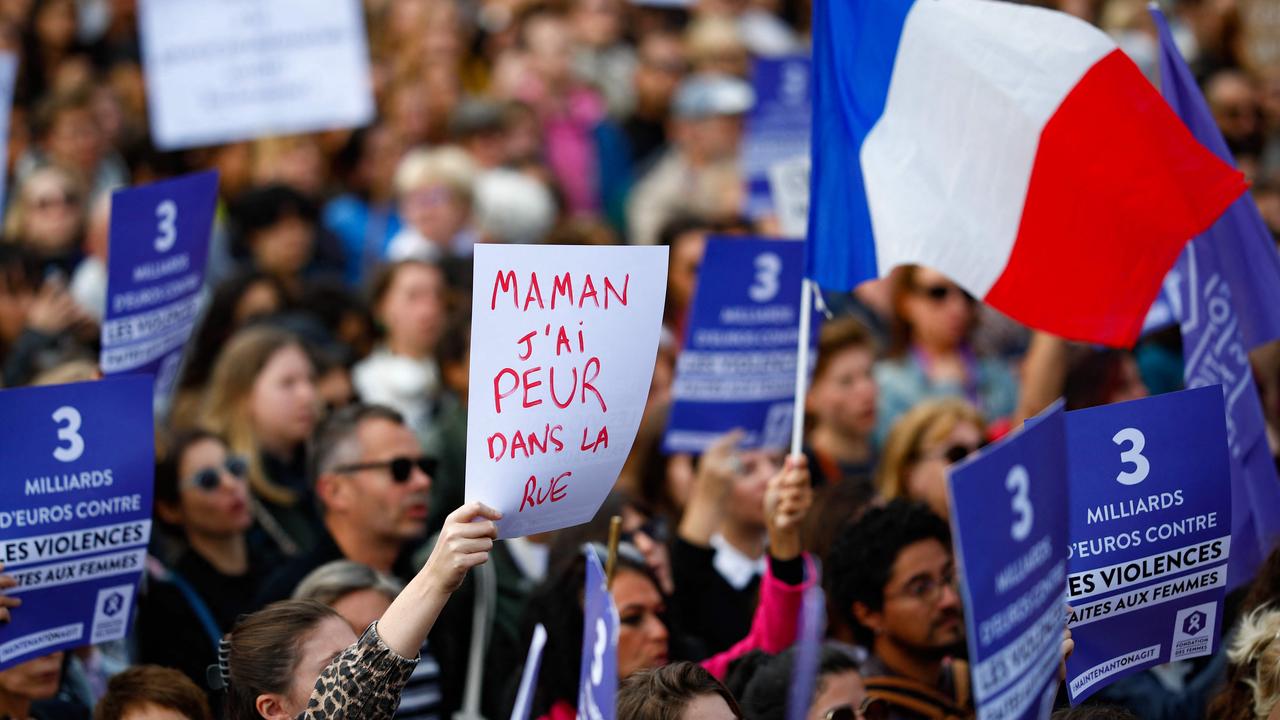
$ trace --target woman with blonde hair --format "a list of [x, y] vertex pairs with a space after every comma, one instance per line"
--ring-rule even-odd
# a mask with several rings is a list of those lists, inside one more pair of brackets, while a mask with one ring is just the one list
[[478, 236], [472, 224], [475, 184], [477, 173], [474, 163], [462, 148], [446, 146], [432, 149], [415, 149], [407, 154], [396, 169], [394, 187], [404, 228], [389, 242], [386, 257], [392, 261], [411, 259], [435, 261], [451, 257], [469, 257]]
[[206, 393], [203, 411], [203, 426], [226, 439], [231, 452], [246, 459], [255, 525], [249, 540], [254, 549], [273, 546], [287, 556], [307, 550], [316, 541], [318, 522], [309, 496], [306, 467], [308, 441], [320, 416], [314, 364], [301, 339], [285, 331], [267, 326], [254, 326], [237, 333], [219, 355]]
[[889, 499], [903, 497], [924, 502], [939, 516], [947, 519], [949, 510], [946, 486], [946, 467], [962, 460], [984, 444], [985, 423], [980, 413], [968, 403], [957, 398], [942, 398], [921, 403], [902, 416], [893, 426], [886, 439], [876, 477], [876, 484], [882, 497]]
[[[1218, 720], [1280, 720], [1280, 606], [1270, 604], [1259, 607], [1244, 615], [1239, 624], [1223, 643], [1230, 664], [1225, 685], [1209, 707], [1209, 715]], [[1273, 553], [1267, 564], [1273, 567], [1277, 554]], [[1266, 568], [1259, 573], [1261, 579], [1270, 574]], [[1257, 585], [1255, 580], [1255, 588], [1249, 595], [1256, 595]], [[1245, 607], [1249, 606], [1249, 599], [1245, 599]]]
[[21, 245], [44, 263], [53, 263], [69, 274], [79, 259], [80, 247], [87, 221], [87, 201], [84, 190], [74, 174], [58, 166], [48, 165], [34, 170], [18, 184], [10, 202], [4, 229], [7, 240]]

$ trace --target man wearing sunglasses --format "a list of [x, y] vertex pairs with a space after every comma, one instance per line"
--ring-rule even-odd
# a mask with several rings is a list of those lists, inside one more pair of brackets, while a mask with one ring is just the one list
[[425, 538], [434, 460], [424, 455], [418, 438], [399, 413], [385, 406], [356, 404], [335, 412], [318, 430], [314, 440], [311, 467], [315, 493], [325, 533], [313, 550], [289, 561], [270, 576], [259, 599], [263, 604], [290, 597], [297, 584], [314, 569], [333, 560], [345, 559], [359, 562], [404, 581], [414, 576], [410, 555]]
[[[411, 556], [426, 538], [430, 488], [436, 460], [425, 456], [417, 436], [397, 411], [381, 405], [355, 404], [336, 411], [319, 427], [312, 443], [311, 471], [324, 532], [313, 550], [289, 561], [269, 578], [259, 599], [263, 604], [290, 597], [299, 583], [313, 570], [329, 562], [343, 559], [359, 562], [407, 583], [417, 572]], [[409, 680], [395, 717], [412, 719], [443, 716], [441, 667], [425, 644], [418, 664]]]
[[830, 552], [825, 575], [830, 579], [830, 594], [836, 609], [853, 630], [857, 642], [868, 649], [872, 656], [862, 669], [869, 697], [883, 699], [889, 706], [888, 720], [943, 720], [973, 717], [968, 666], [962, 659], [965, 638], [961, 602], [957, 591], [949, 530], [946, 523], [922, 504], [897, 499], [883, 508], [872, 508], [842, 533]]

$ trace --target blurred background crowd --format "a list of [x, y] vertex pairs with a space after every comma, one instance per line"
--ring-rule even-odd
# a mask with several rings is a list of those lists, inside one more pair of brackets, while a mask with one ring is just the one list
[[[0, 49], [20, 56], [8, 141], [8, 197], [0, 246], [0, 376], [4, 387], [94, 379], [105, 296], [110, 191], [211, 167], [220, 179], [205, 310], [161, 432], [152, 557], [130, 642], [53, 655], [0, 673], [0, 717], [86, 717], [112, 691], [131, 686], [108, 678], [135, 664], [174, 668], [193, 683], [194, 701], [224, 704], [205, 670], [217, 661], [217, 641], [243, 615], [290, 596], [325, 603], [359, 631], [377, 617], [423, 562], [446, 516], [463, 502], [472, 249], [476, 243], [661, 244], [671, 249], [663, 338], [639, 437], [601, 518], [622, 515], [625, 539], [615, 593], [623, 625], [618, 657], [621, 677], [674, 660], [714, 658], [757, 632], [767, 601], [802, 582], [804, 557], [824, 560], [831, 614], [823, 678], [945, 670], [964, 654], [946, 525], [945, 469], [1064, 394], [1070, 410], [1181, 388], [1182, 356], [1176, 327], [1149, 335], [1132, 351], [1092, 349], [1035, 334], [986, 308], [938, 272], [911, 266], [849, 294], [831, 294], [806, 407], [807, 516], [796, 539], [777, 527], [774, 489], [788, 473], [781, 453], [738, 450], [731, 434], [700, 457], [663, 453], [661, 440], [686, 321], [708, 235], [778, 234], [776, 217], [748, 217], [741, 165], [753, 59], [807, 53], [808, 0], [694, 0], [688, 5], [617, 0], [364, 0], [377, 119], [366, 127], [165, 153], [150, 142], [134, 0], [0, 0]], [[552, 631], [533, 711], [544, 716], [575, 700], [581, 636], [582, 543], [604, 540], [605, 521], [553, 534], [500, 542], [487, 565], [454, 596], [426, 647], [397, 717], [448, 717], [475, 696], [487, 718], [507, 715], [534, 622]], [[1268, 226], [1280, 237], [1280, 6], [1273, 0], [1179, 0], [1165, 9]], [[1274, 555], [1254, 585], [1231, 605], [1271, 645], [1184, 663], [1118, 683], [1101, 695], [1147, 718], [1265, 718], [1280, 696], [1280, 610], [1256, 613], [1280, 598], [1280, 561]], [[731, 686], [748, 717], [781, 717], [786, 642], [775, 636], [729, 668], [708, 668]], [[1101, 26], [1154, 78], [1157, 43], [1143, 0], [1062, 0], [1048, 4]], [[1274, 451], [1280, 451], [1280, 351], [1266, 347], [1252, 357]], [[899, 550], [924, 543], [947, 559], [907, 591], [917, 604], [903, 611], [896, 600]], [[266, 660], [241, 672], [283, 692], [292, 681]], [[173, 677], [134, 667], [124, 677], [139, 687], [178, 686]], [[855, 698], [856, 708], [866, 688], [831, 682]]]

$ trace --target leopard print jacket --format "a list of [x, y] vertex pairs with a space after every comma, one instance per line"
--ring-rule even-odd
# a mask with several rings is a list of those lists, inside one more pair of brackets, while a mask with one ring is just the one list
[[418, 662], [417, 658], [407, 660], [391, 650], [378, 635], [376, 622], [371, 624], [359, 640], [336, 657], [325, 669], [317, 681], [305, 711], [298, 716], [298, 720], [391, 720], [400, 702], [402, 691]]

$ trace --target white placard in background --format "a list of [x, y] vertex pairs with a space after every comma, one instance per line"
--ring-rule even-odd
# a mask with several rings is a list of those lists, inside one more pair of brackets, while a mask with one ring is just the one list
[[151, 129], [155, 144], [164, 151], [269, 136], [365, 125], [374, 115], [367, 44], [360, 0], [141, 0], [138, 13]]
[[590, 520], [612, 488], [633, 443], [646, 402], [655, 361], [666, 290], [668, 248], [662, 247], [610, 247], [480, 244], [475, 249], [466, 478], [466, 500], [480, 500], [506, 514], [499, 524], [500, 537], [515, 537], [571, 526]]
[[781, 229], [782, 235], [789, 238], [805, 238], [807, 233], [810, 189], [810, 158], [806, 156], [798, 156], [775, 164], [769, 170], [770, 188]]

